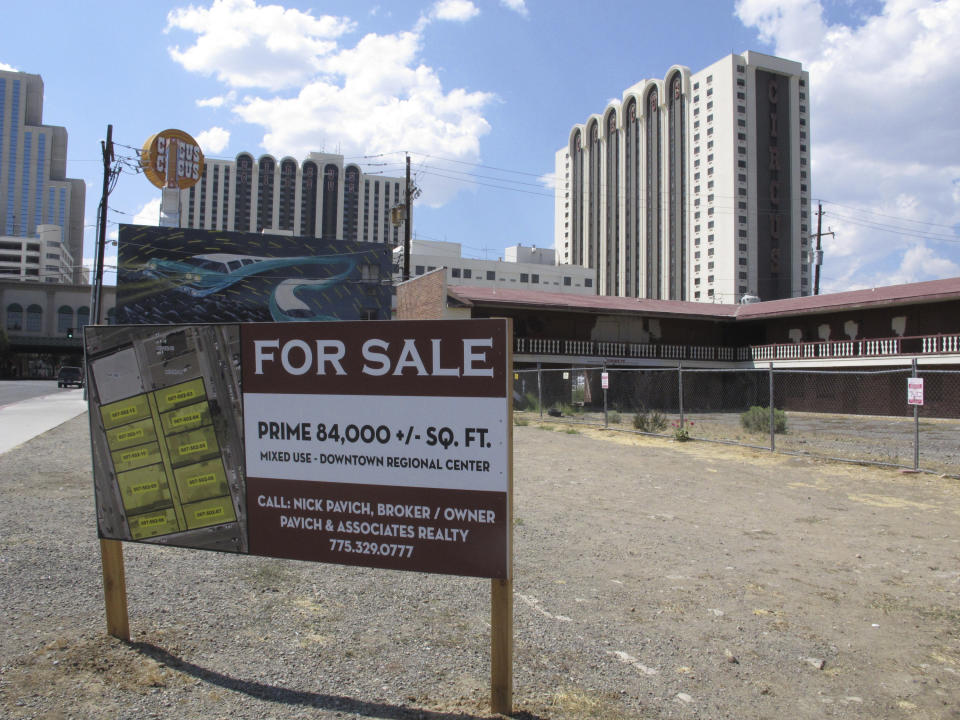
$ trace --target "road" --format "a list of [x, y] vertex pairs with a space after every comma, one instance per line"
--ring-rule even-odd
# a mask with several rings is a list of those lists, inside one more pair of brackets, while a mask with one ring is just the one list
[[10, 404], [31, 398], [57, 393], [67, 392], [67, 389], [59, 389], [55, 379], [46, 380], [0, 380], [0, 408]]
[[87, 406], [82, 389], [58, 389], [55, 380], [35, 381], [0, 381], [0, 455], [86, 411]]

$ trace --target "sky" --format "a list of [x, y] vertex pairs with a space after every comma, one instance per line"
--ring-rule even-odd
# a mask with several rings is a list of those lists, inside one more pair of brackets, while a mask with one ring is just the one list
[[[670, 66], [683, 65], [695, 72], [729, 54], [752, 50], [798, 60], [810, 74], [811, 194], [823, 207], [824, 253], [821, 293], [960, 276], [960, 0], [677, 0], [663, 3], [611, 0], [591, 6], [566, 0], [322, 0], [271, 4], [268, 0], [130, 1], [126, 0], [50, 0], [41, 18], [29, 3], [8, 3], [0, 33], [0, 67], [42, 75], [45, 84], [44, 123], [68, 128], [68, 175], [87, 181], [85, 263], [92, 266], [97, 208], [102, 184], [101, 141], [111, 123], [118, 157], [129, 158], [109, 200], [109, 239], [116, 239], [117, 223], [158, 224], [159, 191], [135, 170], [136, 151], [151, 134], [171, 127], [197, 137], [207, 156], [233, 158], [241, 151], [302, 159], [311, 151], [337, 152], [369, 171], [402, 178], [406, 152], [422, 194], [414, 209], [414, 237], [460, 242], [466, 257], [497, 259], [513, 244], [553, 247], [554, 198], [551, 183], [555, 152], [566, 143], [570, 130], [643, 78], [663, 78]], [[108, 246], [106, 267], [115, 265], [116, 246]]]

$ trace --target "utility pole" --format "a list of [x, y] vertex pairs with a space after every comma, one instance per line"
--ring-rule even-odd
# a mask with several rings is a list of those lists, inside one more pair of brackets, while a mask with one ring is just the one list
[[410, 280], [410, 252], [412, 220], [412, 203], [410, 157], [407, 153], [406, 158], [405, 204], [405, 219], [404, 236], [403, 259], [403, 281]]
[[98, 236], [94, 272], [95, 272], [93, 290], [93, 311], [92, 316], [93, 324], [100, 325], [102, 320], [102, 299], [103, 267], [106, 238], [109, 186], [111, 178], [111, 165], [114, 160], [114, 152], [112, 140], [112, 125], [107, 125], [106, 142], [101, 142], [103, 161], [103, 180], [102, 195], [99, 208]]
[[814, 255], [815, 270], [814, 291], [814, 295], [819, 295], [820, 274], [823, 257], [823, 251], [821, 245], [821, 240], [823, 235], [835, 236], [835, 233], [831, 231], [824, 233], [821, 232], [822, 224], [822, 202], [818, 201], [816, 244], [816, 249]]

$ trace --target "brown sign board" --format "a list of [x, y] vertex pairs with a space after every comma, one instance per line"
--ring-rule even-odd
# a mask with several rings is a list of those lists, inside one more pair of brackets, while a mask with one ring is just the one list
[[510, 578], [511, 426], [509, 415], [509, 322], [504, 320], [269, 323], [173, 326], [90, 326], [85, 330], [98, 526], [101, 537], [353, 565], [494, 578]]

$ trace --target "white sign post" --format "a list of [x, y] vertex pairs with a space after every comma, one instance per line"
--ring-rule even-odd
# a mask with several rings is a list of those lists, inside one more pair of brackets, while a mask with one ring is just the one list
[[913, 364], [913, 377], [907, 378], [907, 400], [908, 404], [913, 406], [915, 438], [914, 447], [914, 471], [918, 471], [919, 467], [919, 406], [924, 405], [924, 382], [923, 378], [916, 377], [917, 371], [917, 363], [915, 358]]

